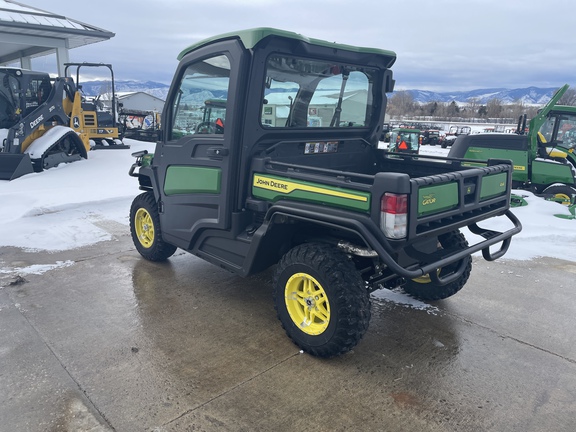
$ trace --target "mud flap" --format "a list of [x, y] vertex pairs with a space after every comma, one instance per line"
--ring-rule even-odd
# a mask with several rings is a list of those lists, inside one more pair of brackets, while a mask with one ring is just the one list
[[0, 180], [13, 180], [27, 174], [33, 173], [34, 171], [31, 160], [28, 154], [0, 154]]

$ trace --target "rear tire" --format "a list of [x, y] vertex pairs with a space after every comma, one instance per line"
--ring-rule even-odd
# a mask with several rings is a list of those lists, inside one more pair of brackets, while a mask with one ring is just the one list
[[[463, 260], [467, 261], [465, 269], [461, 276], [453, 282], [443, 285], [435, 285], [429, 275], [425, 275], [417, 279], [407, 281], [403, 288], [405, 292], [418, 299], [428, 301], [441, 300], [449, 297], [461, 290], [466, 283], [470, 275], [472, 267], [472, 260], [471, 255], [446, 267], [439, 269], [439, 275], [444, 276], [449, 274], [459, 268]], [[465, 249], [468, 245], [465, 236], [457, 230], [449, 233], [439, 236], [439, 249], [450, 248]]]
[[137, 196], [133, 201], [130, 211], [130, 230], [134, 245], [140, 254], [146, 259], [152, 261], [165, 261], [176, 252], [177, 247], [162, 240], [159, 215], [156, 201], [153, 192], [146, 192]]
[[570, 205], [572, 202], [572, 198], [576, 193], [576, 189], [567, 185], [553, 185], [546, 188], [542, 193], [542, 195], [551, 195], [551, 198], [547, 198], [548, 200], [556, 202], [566, 206]]
[[294, 247], [279, 261], [274, 277], [274, 302], [278, 317], [287, 334], [297, 346], [306, 352], [316, 356], [326, 358], [344, 353], [352, 349], [361, 339], [367, 330], [371, 314], [369, 295], [362, 277], [345, 253], [330, 245], [319, 243], [309, 243]]

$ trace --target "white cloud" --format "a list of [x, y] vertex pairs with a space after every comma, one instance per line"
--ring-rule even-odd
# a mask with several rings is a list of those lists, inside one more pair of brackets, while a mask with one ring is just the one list
[[104, 0], [95, 9], [93, 3], [86, 0], [77, 1], [71, 9], [68, 0], [52, 0], [48, 6], [44, 0], [24, 0], [25, 4], [47, 10], [112, 31], [117, 35], [109, 41], [72, 50], [71, 57], [73, 61], [92, 61], [113, 63], [118, 79], [155, 80], [168, 83], [176, 66], [176, 57], [181, 50], [205, 37], [246, 28], [269, 26], [297, 32], [308, 36], [342, 43], [388, 49], [397, 53], [398, 61], [394, 68], [400, 88], [438, 90], [465, 90], [487, 87], [517, 88], [530, 86], [551, 87], [576, 83], [573, 72], [576, 61], [576, 46], [573, 42], [573, 2], [569, 0], [553, 0], [543, 3], [536, 0], [515, 1], [477, 0], [470, 1], [452, 0], [408, 0], [401, 2], [389, 0], [329, 1], [282, 0], [239, 2], [231, 0], [201, 1], [168, 0], [160, 2], [149, 0], [115, 2]]

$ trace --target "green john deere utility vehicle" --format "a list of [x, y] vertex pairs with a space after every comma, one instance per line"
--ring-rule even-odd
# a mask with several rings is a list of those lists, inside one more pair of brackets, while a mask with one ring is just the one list
[[[410, 295], [434, 301], [452, 296], [466, 284], [472, 268], [471, 254], [481, 251], [487, 261], [503, 256], [521, 224], [509, 210], [512, 166], [508, 161], [489, 161], [477, 167], [464, 167], [461, 160], [384, 152], [377, 147], [383, 131], [387, 96], [394, 88], [391, 68], [397, 56], [392, 51], [338, 44], [266, 27], [217, 36], [200, 42], [183, 51], [164, 109], [161, 135], [153, 155], [139, 152], [129, 174], [138, 179], [142, 193], [134, 199], [130, 212], [131, 235], [138, 252], [149, 261], [165, 261], [179, 248], [243, 277], [273, 267], [272, 295], [277, 315], [288, 336], [304, 351], [324, 358], [340, 354], [353, 348], [366, 332], [371, 315], [370, 291], [402, 286]], [[502, 233], [479, 226], [490, 218], [507, 218], [513, 225]], [[459, 229], [467, 227], [483, 239], [470, 245]], [[202, 117], [203, 127], [192, 127]]]

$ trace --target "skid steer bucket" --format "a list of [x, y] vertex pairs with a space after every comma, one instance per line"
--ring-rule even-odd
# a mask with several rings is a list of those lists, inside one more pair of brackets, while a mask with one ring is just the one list
[[4, 154], [0, 153], [0, 180], [13, 180], [27, 174], [35, 172], [30, 158], [28, 154]]

